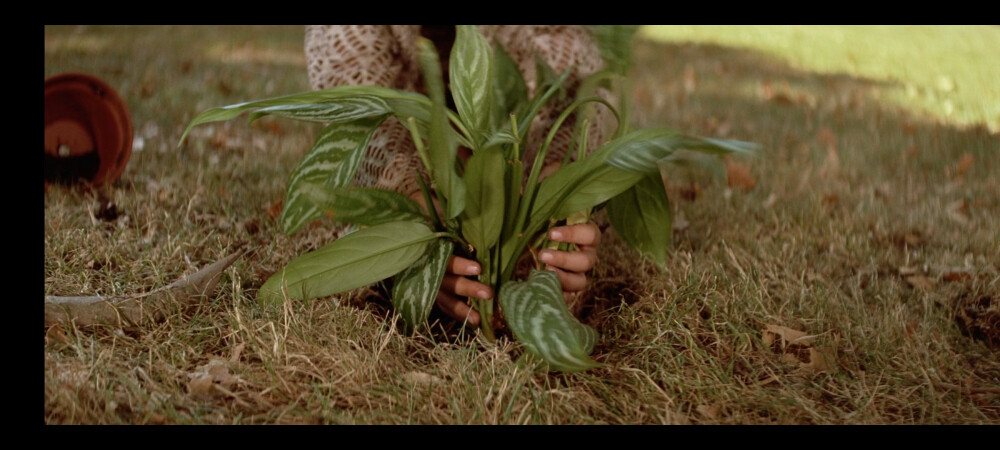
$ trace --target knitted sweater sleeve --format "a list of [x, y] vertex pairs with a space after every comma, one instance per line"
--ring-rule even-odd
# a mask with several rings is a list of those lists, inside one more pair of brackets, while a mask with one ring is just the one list
[[[341, 26], [306, 26], [305, 49], [310, 84], [314, 90], [346, 85], [372, 85], [413, 91], [420, 77], [415, 64], [415, 40], [420, 31], [416, 26], [345, 25]], [[415, 174], [423, 169], [408, 129], [395, 118], [390, 117], [374, 132], [353, 183], [357, 185], [392, 190], [408, 195], [419, 192]]]
[[[419, 26], [350, 25], [346, 26], [308, 26], [306, 30], [305, 49], [311, 86], [316, 90], [345, 85], [373, 85], [415, 91], [421, 84], [416, 59], [415, 39], [420, 33]], [[572, 101], [581, 79], [601, 68], [602, 62], [598, 48], [587, 30], [580, 26], [555, 25], [535, 26], [490, 26], [480, 26], [480, 31], [490, 40], [501, 45], [517, 64], [525, 79], [530, 95], [535, 93], [535, 54], [539, 56], [559, 74], [572, 66], [573, 70], [566, 84], [568, 94], [565, 100], [548, 104], [533, 121], [528, 134], [526, 156], [529, 163], [557, 117]], [[407, 129], [394, 118], [388, 118], [376, 132], [366, 150], [366, 156], [354, 180], [355, 184], [389, 189], [409, 195], [419, 191], [415, 173], [423, 168]], [[558, 131], [546, 159], [546, 165], [562, 161], [572, 142], [573, 121], [571, 116]], [[597, 108], [590, 130], [591, 149], [606, 136], [605, 126], [610, 116], [605, 108]]]

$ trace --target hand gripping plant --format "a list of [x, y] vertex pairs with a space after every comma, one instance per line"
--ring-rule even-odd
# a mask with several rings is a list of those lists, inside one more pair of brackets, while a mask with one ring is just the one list
[[[533, 269], [526, 280], [515, 279], [515, 265], [524, 251], [548, 245], [544, 231], [563, 220], [573, 224], [588, 220], [594, 208], [607, 206], [609, 221], [626, 243], [662, 268], [670, 241], [671, 217], [660, 171], [661, 162], [719, 164], [711, 155], [754, 152], [753, 144], [688, 136], [669, 129], [631, 130], [613, 106], [593, 93], [596, 87], [622, 82], [628, 66], [629, 46], [634, 27], [594, 27], [608, 68], [583, 80], [577, 97], [555, 121], [535, 157], [527, 181], [523, 183], [523, 147], [532, 118], [561, 88], [570, 71], [558, 76], [540, 62], [537, 93], [530, 100], [519, 70], [500, 47], [492, 48], [474, 26], [459, 26], [450, 59], [450, 88], [457, 111], [448, 110], [438, 56], [431, 41], [420, 39], [418, 57], [428, 95], [369, 86], [346, 86], [206, 110], [188, 126], [231, 119], [251, 110], [250, 121], [268, 115], [327, 123], [311, 149], [290, 176], [281, 221], [284, 231], [292, 234], [308, 222], [331, 214], [335, 221], [357, 225], [360, 229], [291, 262], [262, 285], [257, 296], [262, 303], [323, 297], [361, 287], [395, 276], [392, 301], [408, 332], [426, 324], [451, 254], [458, 252], [476, 258], [483, 268], [478, 280], [494, 288], [504, 322], [529, 353], [544, 360], [552, 370], [579, 371], [599, 365], [589, 357], [598, 338], [595, 330], [579, 322], [568, 310], [556, 274]], [[427, 206], [438, 200], [442, 212], [427, 208], [396, 192], [350, 185], [374, 130], [390, 115], [408, 125], [431, 183], [417, 174]], [[577, 160], [565, 164], [539, 183], [539, 175], [549, 146], [562, 123], [577, 110]], [[582, 105], [610, 108], [619, 123], [613, 138], [586, 155], [588, 126]], [[494, 340], [494, 299], [470, 299], [480, 316], [483, 336]], [[473, 152], [464, 163], [458, 155], [458, 145]]]

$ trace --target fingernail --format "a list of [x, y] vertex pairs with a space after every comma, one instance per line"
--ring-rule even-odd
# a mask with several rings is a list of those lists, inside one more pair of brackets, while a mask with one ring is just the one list
[[559, 240], [563, 238], [563, 234], [562, 232], [557, 230], [554, 230], [550, 232], [550, 239], [555, 240]]
[[469, 269], [469, 273], [472, 275], [476, 275], [480, 273], [481, 270], [479, 266], [471, 266]]
[[489, 293], [488, 291], [484, 290], [479, 290], [477, 293], [478, 298], [485, 299], [486, 299], [490, 298]]
[[551, 263], [553, 259], [553, 255], [549, 252], [545, 251], [541, 251], [543, 252], [540, 252], [539, 258], [542, 262]]

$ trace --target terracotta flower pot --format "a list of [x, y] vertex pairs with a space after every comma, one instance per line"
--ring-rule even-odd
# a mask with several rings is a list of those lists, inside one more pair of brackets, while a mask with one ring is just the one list
[[117, 93], [103, 81], [87, 74], [68, 73], [53, 76], [45, 80], [45, 182], [73, 183], [84, 181], [96, 186], [116, 181], [121, 175], [125, 168], [131, 153], [133, 136], [133, 128], [127, 107]]

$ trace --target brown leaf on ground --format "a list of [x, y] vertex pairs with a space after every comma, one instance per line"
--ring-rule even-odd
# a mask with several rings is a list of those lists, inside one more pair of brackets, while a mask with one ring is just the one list
[[836, 207], [839, 203], [840, 199], [838, 193], [827, 193], [823, 194], [821, 202], [824, 208], [829, 211]]
[[700, 196], [701, 190], [700, 186], [696, 183], [692, 181], [689, 186], [680, 188], [680, 194], [682, 198], [688, 201], [694, 201]]
[[799, 345], [807, 347], [811, 344], [811, 340], [816, 336], [811, 336], [804, 332], [779, 325], [768, 324], [762, 334], [762, 339], [766, 344], [770, 346], [776, 343], [780, 344], [780, 348], [783, 348], [794, 345]]
[[750, 170], [745, 164], [737, 162], [727, 161], [726, 166], [727, 178], [728, 186], [741, 188], [745, 191], [751, 191], [756, 185], [756, 179], [750, 174]]
[[696, 411], [702, 416], [708, 419], [715, 420], [719, 418], [721, 411], [721, 407], [719, 404], [715, 404], [709, 405], [703, 404], [696, 407]]
[[764, 201], [762, 205], [764, 209], [769, 209], [773, 207], [776, 203], [778, 198], [776, 194], [772, 192]]
[[968, 203], [963, 199], [949, 203], [946, 207], [946, 210], [949, 218], [958, 223], [964, 226], [968, 225], [970, 221], [968, 214]]
[[231, 355], [229, 359], [230, 362], [235, 363], [239, 362], [240, 356], [242, 352], [246, 345], [245, 342], [237, 345], [233, 350]]
[[[190, 380], [187, 385], [189, 395], [197, 398], [199, 397], [204, 398], [225, 393], [231, 385], [239, 381], [239, 378], [231, 375], [225, 361], [220, 359], [213, 359], [208, 363], [198, 367], [195, 371], [188, 374]], [[215, 389], [214, 385], [218, 385], [224, 389]]]
[[283, 199], [274, 203], [268, 208], [267, 213], [269, 217], [273, 220], [277, 220], [281, 213], [283, 209]]
[[960, 177], [964, 176], [967, 171], [972, 167], [974, 163], [974, 159], [971, 153], [964, 153], [960, 160], [956, 164], [955, 172], [956, 176]]
[[942, 280], [949, 282], [958, 282], [967, 281], [972, 279], [972, 274], [966, 271], [950, 271], [942, 274]]
[[682, 210], [673, 218], [672, 225], [672, 229], [675, 231], [684, 231], [690, 226], [690, 222], [686, 218]]
[[212, 376], [205, 374], [199, 374], [191, 379], [187, 384], [188, 395], [195, 398], [209, 398], [212, 396], [213, 388]]
[[891, 240], [894, 245], [901, 248], [910, 247], [916, 247], [925, 243], [927, 239], [921, 231], [917, 230], [911, 230], [903, 232], [896, 232], [891, 236]]
[[45, 341], [46, 345], [51, 345], [56, 343], [63, 344], [67, 344], [70, 342], [68, 337], [65, 333], [61, 325], [54, 325], [47, 328], [45, 335]]
[[690, 94], [694, 92], [696, 88], [697, 84], [697, 79], [696, 74], [694, 69], [692, 65], [688, 65], [684, 67], [683, 80], [683, 87], [686, 94]]
[[403, 379], [410, 384], [423, 386], [437, 384], [444, 382], [441, 378], [424, 372], [416, 371], [411, 371], [402, 375]]
[[955, 319], [964, 335], [983, 342], [993, 348], [1000, 348], [1000, 298], [989, 295], [982, 295], [964, 294], [956, 299]]
[[924, 290], [928, 290], [932, 289], [934, 285], [934, 281], [927, 277], [922, 275], [913, 275], [905, 278], [905, 280], [912, 286]]
[[801, 363], [799, 371], [808, 374], [816, 374], [830, 371], [831, 367], [830, 360], [833, 359], [828, 356], [828, 349], [824, 348], [809, 348], [809, 361]]

